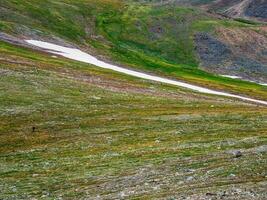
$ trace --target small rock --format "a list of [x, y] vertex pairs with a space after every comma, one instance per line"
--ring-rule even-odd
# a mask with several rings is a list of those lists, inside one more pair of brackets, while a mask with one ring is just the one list
[[207, 191], [206, 196], [217, 196], [215, 195], [217, 194], [208, 192]]
[[234, 174], [231, 174], [228, 176], [232, 178], [235, 177], [237, 176]]
[[220, 192], [219, 195], [219, 196], [223, 197], [227, 196], [227, 195], [226, 191], [222, 191], [224, 192]]
[[159, 186], [155, 186], [151, 188], [154, 190], [159, 190], [161, 188]]
[[263, 146], [258, 147], [256, 150], [257, 153], [263, 153], [267, 152], [267, 145], [263, 145]]
[[187, 181], [191, 181], [195, 178], [192, 176], [190, 176], [186, 178]]
[[100, 100], [101, 98], [102, 97], [95, 96], [91, 97], [96, 100]]
[[42, 197], [43, 198], [51, 196], [50, 195], [50, 193], [46, 191], [43, 191], [42, 194], [41, 198]]
[[125, 197], [126, 196], [124, 192], [121, 192], [120, 195], [120, 197]]
[[238, 150], [236, 150], [231, 153], [233, 154], [235, 158], [238, 158], [242, 156], [242, 152]]
[[184, 171], [191, 173], [195, 172], [197, 170], [191, 169], [187, 169]]
[[237, 188], [233, 190], [235, 191], [234, 192], [238, 194], [242, 193], [242, 190], [238, 188]]

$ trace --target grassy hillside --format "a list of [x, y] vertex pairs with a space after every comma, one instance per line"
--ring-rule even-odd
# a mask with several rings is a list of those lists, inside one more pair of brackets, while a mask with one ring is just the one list
[[[246, 200], [266, 198], [267, 176], [266, 172], [267, 156], [267, 107], [250, 104], [233, 99], [195, 93], [189, 90], [139, 79], [59, 57], [9, 44], [0, 40], [0, 199], [170, 199], [235, 199]], [[260, 99], [267, 99], [266, 87], [248, 82], [219, 77], [201, 70], [195, 50], [194, 35], [199, 32], [216, 36], [218, 28], [238, 32], [244, 30], [261, 34], [260, 25], [217, 18], [196, 9], [173, 6], [159, 6], [150, 4], [140, 4], [133, 1], [107, 0], [0, 0], [0, 32], [4, 32], [22, 39], [37, 39], [49, 41], [64, 45], [73, 45], [107, 60], [133, 68], [187, 81]]]
[[2, 0], [0, 4], [1, 13], [0, 18], [0, 30], [12, 34], [26, 38], [32, 38], [44, 40], [54, 40], [58, 41], [61, 38], [71, 43], [79, 45], [85, 49], [90, 48], [90, 51], [106, 57], [106, 59], [131, 67], [171, 77], [175, 77], [185, 81], [207, 86], [211, 88], [237, 93], [262, 99], [266, 99], [266, 87], [251, 83], [219, 77], [203, 71], [198, 68], [199, 64], [199, 60], [195, 49], [194, 34], [198, 32], [205, 32], [213, 34], [215, 29], [219, 27], [227, 28], [236, 27], [234, 28], [255, 29], [259, 26], [240, 22], [215, 18], [197, 9], [187, 8], [169, 5], [164, 6], [160, 6], [149, 4], [141, 4], [130, 1], [109, 1], [105, 0], [97, 1], [93, 0], [87, 1], [81, 0], [77, 1], [59, 0], [55, 1], [47, 0], [43, 1], [7, 0]]
[[[20, 48], [1, 42], [0, 47], [0, 169], [0, 199], [61, 199], [101, 198], [106, 199], [128, 198], [133, 199], [149, 199], [162, 198], [166, 199], [187, 197], [196, 198], [210, 198], [210, 195], [218, 197], [248, 199], [253, 195], [260, 198], [266, 197], [266, 156], [267, 128], [266, 123], [267, 109], [217, 97], [194, 94], [189, 91], [137, 79], [68, 60], [53, 58], [49, 55]], [[234, 150], [240, 150], [243, 155], [237, 159], [234, 154]]]

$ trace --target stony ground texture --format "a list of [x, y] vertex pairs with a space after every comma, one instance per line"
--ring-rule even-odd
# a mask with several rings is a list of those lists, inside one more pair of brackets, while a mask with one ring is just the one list
[[[208, 72], [214, 67], [209, 62], [214, 63], [223, 70], [228, 70], [224, 62], [231, 60], [236, 68], [242, 64], [244, 71], [257, 69], [251, 78], [264, 79], [266, 60], [265, 54], [266, 46], [266, 26], [251, 21], [233, 20], [194, 8], [176, 6], [172, 1], [154, 4], [143, 1], [141, 5], [134, 1], [106, 0], [81, 0], [77, 1], [63, 0], [28, 1], [23, 0], [0, 0], [0, 180], [0, 200], [17, 199], [177, 199], [218, 199], [263, 200], [267, 198], [266, 190], [267, 186], [267, 108], [259, 105], [251, 104], [233, 99], [200, 94], [187, 90], [126, 76], [89, 65], [46, 54], [35, 49], [28, 49], [22, 39], [37, 39], [54, 42], [61, 45], [74, 46], [108, 61], [134, 69], [196, 84], [214, 89], [266, 100], [267, 96], [266, 87], [253, 83], [221, 77]], [[237, 52], [243, 53], [243, 60], [239, 54], [230, 55]], [[197, 5], [202, 4], [203, 0], [196, 0]], [[201, 59], [202, 55], [207, 61], [206, 65]]]
[[67, 60], [55, 58], [45, 54], [31, 51], [1, 43], [0, 116], [0, 199], [262, 199], [266, 198], [267, 126], [267, 111], [265, 107], [243, 103], [234, 100], [196, 94], [189, 91], [136, 79]]

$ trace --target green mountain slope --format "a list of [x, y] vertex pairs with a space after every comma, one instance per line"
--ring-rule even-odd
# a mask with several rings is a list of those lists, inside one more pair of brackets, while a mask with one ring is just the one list
[[[263, 199], [266, 195], [266, 175], [265, 177], [267, 130], [266, 124], [267, 108], [254, 106], [223, 98], [192, 93], [181, 89], [132, 78], [84, 64], [59, 58], [52, 58], [51, 55], [24, 49], [1, 42], [0, 47], [0, 169], [0, 199], [82, 199], [86, 198], [103, 199], [134, 198], [133, 199], [178, 198], [188, 197], [208, 199], [211, 195], [221, 198], [250, 199], [252, 194]], [[242, 156], [238, 158], [237, 150], [242, 151]]]
[[[264, 57], [259, 53], [264, 52], [266, 35], [265, 25], [227, 19], [212, 15], [200, 9], [143, 2], [112, 0], [0, 0], [0, 7], [0, 199], [133, 199], [235, 199], [246, 200], [266, 198], [267, 128], [267, 108], [234, 99], [196, 93], [182, 88], [170, 86], [136, 78], [46, 53], [27, 47], [22, 47], [21, 42], [25, 39], [36, 39], [79, 48], [110, 62], [151, 73], [208, 87], [267, 100], [267, 87], [250, 82], [220, 77], [214, 74], [227, 72], [225, 62], [233, 62], [240, 58], [238, 52], [264, 65]], [[219, 60], [202, 59], [204, 49], [215, 50], [207, 53], [208, 59], [217, 54], [216, 48], [226, 46], [222, 54], [234, 52], [235, 56]], [[261, 77], [255, 72], [255, 79], [264, 81], [264, 72]], [[245, 51], [252, 46], [252, 40], [256, 44], [252, 51]], [[211, 69], [210, 63], [216, 62], [217, 68]], [[213, 41], [211, 49], [209, 41]]]
[[[204, 32], [214, 36], [218, 35], [217, 30], [220, 29], [234, 28], [246, 31], [257, 31], [261, 29], [261, 25], [254, 25], [226, 19], [219, 19], [200, 10], [196, 9], [169, 5], [161, 6], [150, 4], [142, 4], [125, 1], [69, 1], [65, 0], [57, 1], [17, 1], [19, 0], [9, 1], [4, 0], [0, 2], [1, 14], [0, 29], [5, 32], [11, 34], [24, 38], [31, 38], [51, 41], [62, 43], [62, 39], [79, 46], [116, 63], [158, 74], [173, 77], [200, 85], [204, 85], [215, 89], [219, 89], [250, 96], [254, 96], [261, 99], [266, 99], [266, 87], [246, 82], [215, 76], [202, 70], [219, 73], [221, 71], [225, 73], [234, 71], [238, 74], [244, 74], [245, 78], [251, 78], [246, 75], [250, 73], [254, 81], [260, 80], [265, 81], [267, 76], [265, 68], [266, 60], [259, 60], [258, 65], [252, 69], [248, 63], [253, 62], [258, 56], [254, 59], [249, 58], [240, 65], [239, 56], [233, 58], [228, 58], [215, 64], [216, 69], [211, 68], [209, 64], [205, 64], [196, 50], [195, 34]], [[228, 65], [224, 67], [224, 63], [233, 63], [236, 68], [232, 70]], [[258, 33], [263, 37], [267, 40], [263, 33]], [[247, 67], [242, 69], [244, 62]], [[198, 67], [202, 65], [202, 69]], [[255, 73], [252, 72], [256, 69]]]

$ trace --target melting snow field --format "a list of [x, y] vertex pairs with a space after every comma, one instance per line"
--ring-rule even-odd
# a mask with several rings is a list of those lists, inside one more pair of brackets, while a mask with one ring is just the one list
[[238, 79], [250, 82], [259, 84], [260, 85], [267, 86], [267, 83], [259, 83], [254, 81], [243, 79], [242, 77], [236, 76], [226, 75], [222, 75], [220, 76], [234, 79]]
[[154, 81], [173, 85], [182, 87], [190, 89], [199, 92], [203, 93], [223, 96], [236, 98], [248, 101], [262, 104], [267, 105], [267, 101], [258, 100], [241, 96], [213, 90], [185, 83], [178, 81], [160, 77], [151, 75], [120, 67], [101, 61], [94, 57], [78, 49], [70, 48], [65, 47], [46, 42], [39, 41], [35, 40], [26, 40], [26, 42], [30, 44], [41, 48], [48, 52], [58, 55], [60, 55], [67, 58], [91, 64], [102, 68], [109, 69], [115, 71], [132, 76], [140, 78]]
[[234, 79], [241, 79], [241, 77], [237, 76], [225, 75], [221, 75], [221, 76]]

